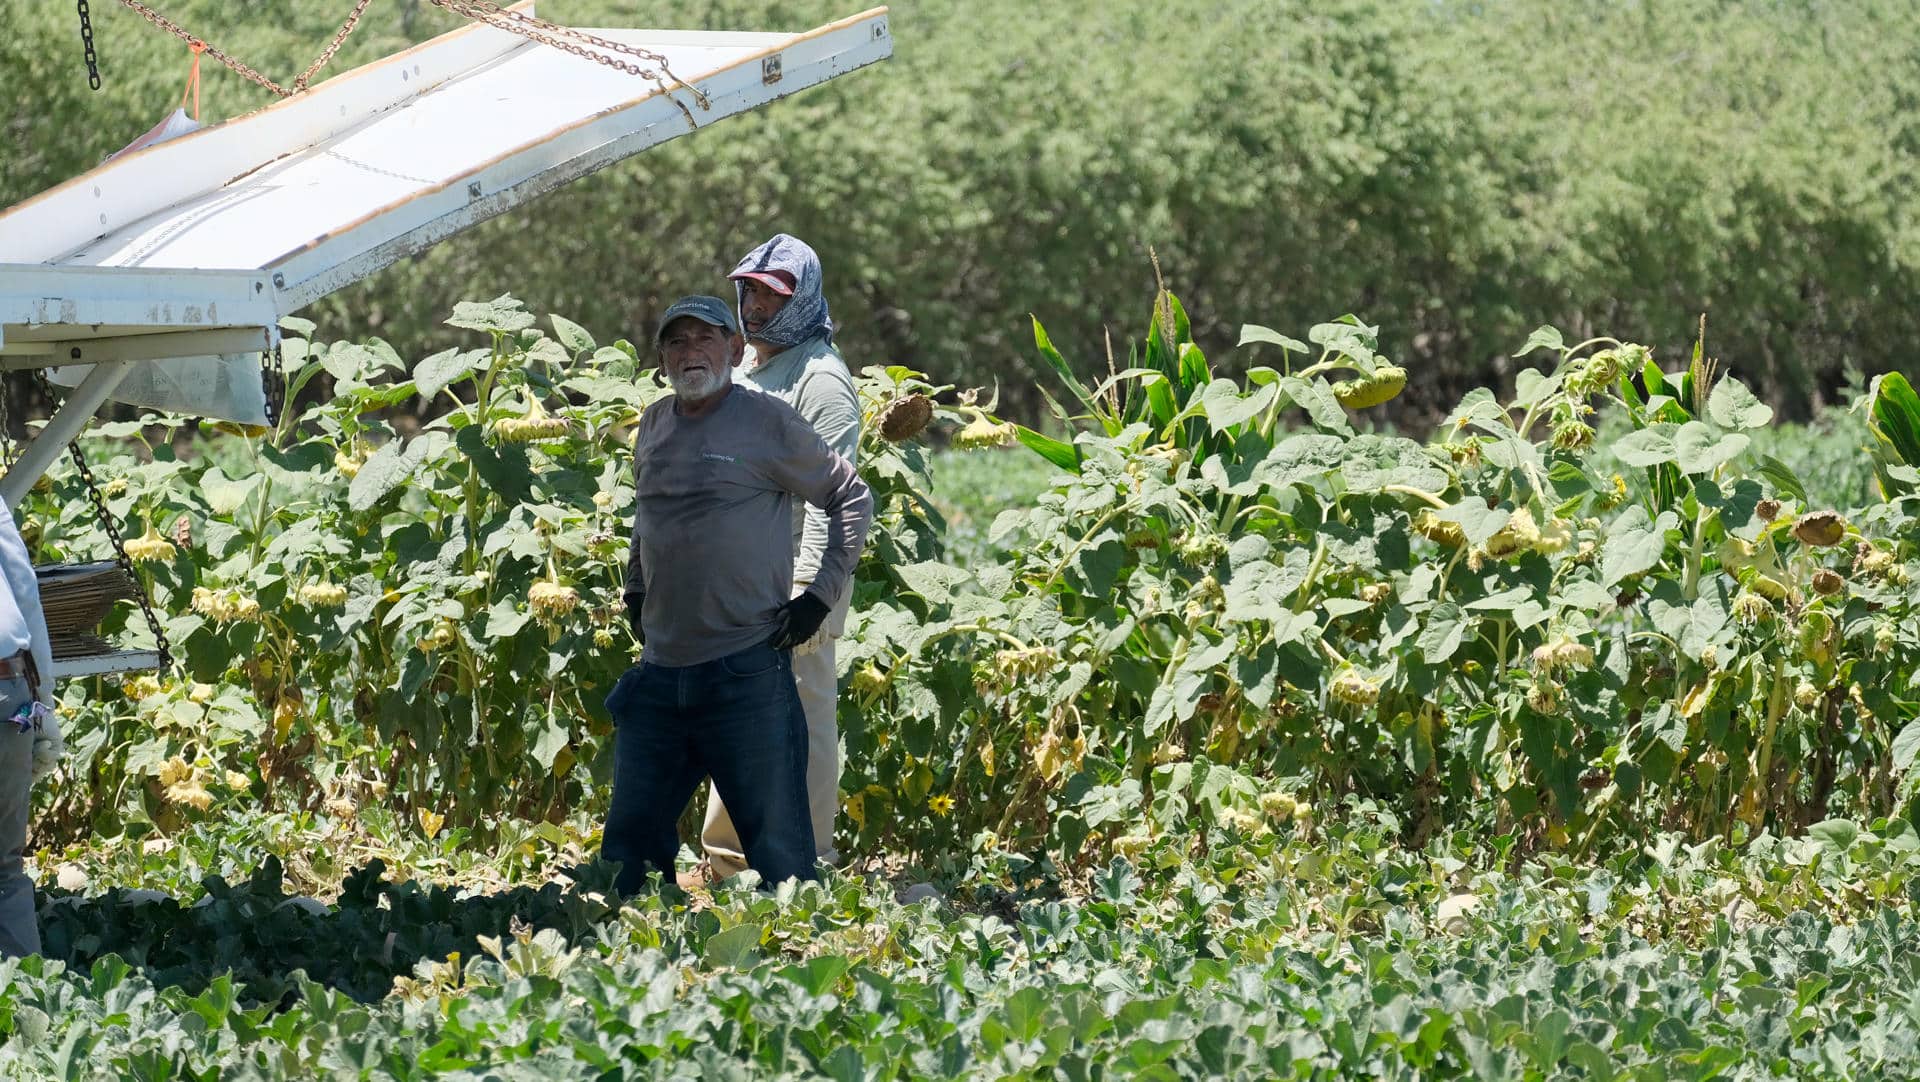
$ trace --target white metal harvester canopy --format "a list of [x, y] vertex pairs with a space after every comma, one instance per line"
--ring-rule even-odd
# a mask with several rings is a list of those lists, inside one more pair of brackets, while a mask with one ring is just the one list
[[0, 368], [53, 368], [52, 377], [75, 390], [0, 482], [0, 494], [13, 506], [107, 399], [252, 424], [266, 421], [259, 357], [279, 344], [279, 318], [489, 217], [674, 137], [886, 58], [893, 52], [885, 7], [799, 34], [616, 29], [587, 32], [663, 55], [676, 81], [644, 78], [486, 25], [472, 25], [340, 76], [256, 112], [127, 154], [0, 213]]

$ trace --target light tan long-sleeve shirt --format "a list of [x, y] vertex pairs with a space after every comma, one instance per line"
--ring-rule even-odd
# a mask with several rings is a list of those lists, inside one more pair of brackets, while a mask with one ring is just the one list
[[[861, 408], [858, 394], [847, 365], [823, 336], [816, 336], [796, 346], [762, 359], [751, 352], [736, 375], [797, 409], [831, 448], [857, 467], [861, 430]], [[826, 514], [818, 508], [799, 503], [795, 508], [794, 539], [796, 550], [795, 585], [812, 584], [826, 545], [828, 530]], [[834, 637], [843, 634], [851, 591], [847, 591], [833, 608], [825, 626]]]

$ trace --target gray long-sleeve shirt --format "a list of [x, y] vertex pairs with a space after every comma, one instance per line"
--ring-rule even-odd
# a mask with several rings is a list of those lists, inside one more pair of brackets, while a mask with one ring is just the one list
[[846, 459], [834, 453], [799, 413], [773, 396], [736, 384], [712, 412], [693, 418], [679, 413], [671, 396], [654, 403], [641, 418], [635, 446], [636, 511], [625, 591], [629, 604], [640, 604], [645, 661], [675, 667], [704, 663], [762, 643], [774, 632], [776, 611], [792, 597], [795, 555], [792, 534], [795, 497], [824, 510], [827, 536], [809, 591], [831, 607], [846, 593], [871, 522], [872, 494]]

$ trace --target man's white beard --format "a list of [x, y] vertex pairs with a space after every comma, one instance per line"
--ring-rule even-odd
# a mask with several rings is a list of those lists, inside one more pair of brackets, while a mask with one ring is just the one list
[[669, 382], [674, 392], [684, 403], [698, 406], [725, 389], [730, 381], [730, 371], [713, 372], [709, 370], [669, 374]]

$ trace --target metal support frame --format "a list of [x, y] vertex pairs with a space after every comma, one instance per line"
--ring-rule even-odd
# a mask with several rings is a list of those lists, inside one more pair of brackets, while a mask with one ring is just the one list
[[96, 412], [130, 371], [131, 361], [110, 361], [97, 364], [34, 438], [28, 442], [11, 468], [0, 481], [0, 499], [4, 499], [9, 508], [17, 507], [30, 487], [39, 480], [86, 426]]
[[48, 338], [68, 339], [228, 327], [276, 325], [286, 308], [262, 272], [181, 268], [74, 266], [9, 262], [16, 254], [6, 249], [6, 259], [0, 261], [0, 325], [8, 325], [8, 348]]
[[272, 341], [271, 329], [259, 327], [236, 327], [213, 330], [172, 332], [105, 338], [19, 343], [10, 349], [0, 343], [0, 371], [66, 365], [92, 365], [105, 362], [136, 361], [237, 353], [260, 353], [263, 342]]
[[116, 673], [157, 670], [160, 666], [159, 654], [154, 650], [135, 649], [81, 657], [55, 660], [52, 665], [54, 678], [60, 679]]

